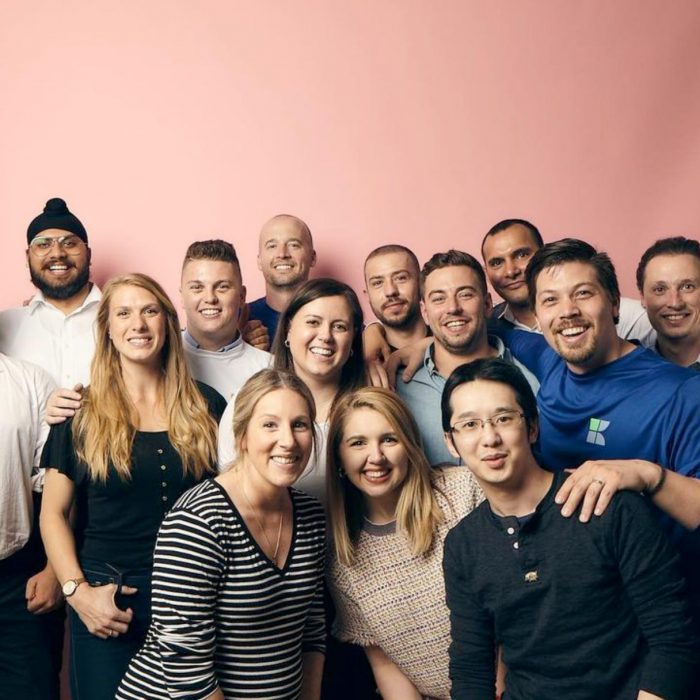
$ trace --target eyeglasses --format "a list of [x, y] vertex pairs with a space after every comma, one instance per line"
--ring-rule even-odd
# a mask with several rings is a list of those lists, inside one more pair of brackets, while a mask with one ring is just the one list
[[78, 237], [74, 235], [67, 235], [54, 238], [49, 237], [37, 236], [30, 242], [29, 247], [34, 254], [39, 257], [45, 257], [51, 252], [55, 244], [69, 256], [74, 256], [80, 254], [82, 250], [83, 241]]
[[503, 411], [485, 419], [477, 418], [468, 418], [457, 422], [451, 426], [450, 431], [453, 435], [466, 436], [470, 436], [480, 434], [484, 429], [486, 424], [490, 424], [496, 430], [507, 430], [518, 426], [525, 415], [516, 411]]

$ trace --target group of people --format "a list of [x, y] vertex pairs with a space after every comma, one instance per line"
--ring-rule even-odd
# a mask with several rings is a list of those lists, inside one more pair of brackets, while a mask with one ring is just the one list
[[[27, 263], [37, 292], [25, 307], [0, 312], [1, 447], [0, 698], [57, 699], [66, 602], [70, 632], [70, 675], [73, 700], [184, 698], [447, 698], [677, 700], [698, 696], [700, 592], [700, 242], [680, 237], [659, 240], [641, 256], [637, 276], [642, 303], [621, 297], [611, 259], [582, 240], [566, 239], [546, 244], [534, 224], [518, 219], [504, 220], [486, 232], [480, 261], [459, 249], [435, 254], [421, 267], [413, 251], [398, 243], [377, 247], [365, 260], [366, 295], [378, 323], [365, 325], [356, 291], [336, 279], [308, 279], [316, 258], [309, 226], [295, 216], [277, 215], [260, 230], [258, 266], [265, 279], [265, 296], [248, 304], [235, 248], [223, 240], [196, 241], [186, 250], [180, 282], [186, 329], [158, 282], [138, 272], [114, 277], [101, 292], [89, 277], [91, 251], [85, 226], [57, 197], [27, 227]], [[488, 282], [504, 301], [493, 307]]]

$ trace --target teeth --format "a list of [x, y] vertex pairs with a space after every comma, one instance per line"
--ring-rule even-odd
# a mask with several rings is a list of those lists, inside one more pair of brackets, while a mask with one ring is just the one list
[[666, 319], [674, 321], [681, 320], [685, 318], [685, 314], [669, 314], [665, 316]]
[[292, 267], [290, 264], [278, 264], [280, 265], [276, 265], [274, 269], [280, 271], [292, 270]]
[[310, 352], [314, 354], [326, 357], [330, 357], [333, 353], [333, 351], [329, 349], [325, 348], [311, 347]]
[[460, 327], [464, 325], [465, 325], [465, 321], [450, 321], [445, 325], [449, 328], [453, 328]]
[[212, 317], [217, 316], [221, 313], [221, 309], [215, 309], [208, 308], [200, 310], [202, 311], [199, 312], [206, 317]]
[[132, 338], [128, 339], [129, 343], [134, 345], [141, 346], [145, 345], [149, 343], [151, 339], [149, 338]]
[[388, 474], [388, 470], [365, 470], [364, 474], [367, 478], [372, 479], [378, 479], [383, 477]]
[[286, 465], [294, 464], [298, 460], [293, 456], [286, 457], [282, 456], [273, 456], [272, 459], [275, 463]]
[[55, 271], [64, 271], [68, 269], [68, 266], [64, 264], [52, 264], [49, 268], [50, 270]]
[[566, 328], [559, 332], [566, 337], [582, 334], [585, 330], [585, 327], [574, 327], [570, 328]]

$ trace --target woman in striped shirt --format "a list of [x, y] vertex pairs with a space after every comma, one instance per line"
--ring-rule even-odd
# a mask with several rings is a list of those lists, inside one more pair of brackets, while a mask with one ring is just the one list
[[233, 426], [237, 458], [232, 469], [186, 493], [169, 513], [161, 529], [155, 551], [153, 581], [153, 621], [144, 646], [131, 663], [116, 696], [119, 700], [181, 698], [192, 700], [218, 700], [234, 698], [288, 698], [319, 699], [325, 643], [322, 585], [325, 534], [322, 509], [314, 499], [290, 487], [303, 471], [313, 447], [314, 402], [306, 386], [291, 374], [265, 369], [252, 377], [237, 395]]

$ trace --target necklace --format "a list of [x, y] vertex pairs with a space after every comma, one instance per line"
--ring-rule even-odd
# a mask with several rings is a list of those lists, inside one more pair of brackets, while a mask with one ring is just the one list
[[[252, 504], [248, 496], [245, 485], [244, 480], [241, 480], [243, 494], [252, 512], [258, 526], [267, 544], [269, 550], [273, 549], [272, 545], [260, 520], [255, 509]], [[279, 568], [277, 559], [280, 545], [282, 527], [284, 514], [282, 511], [280, 515], [277, 539], [272, 558], [274, 565]]]

